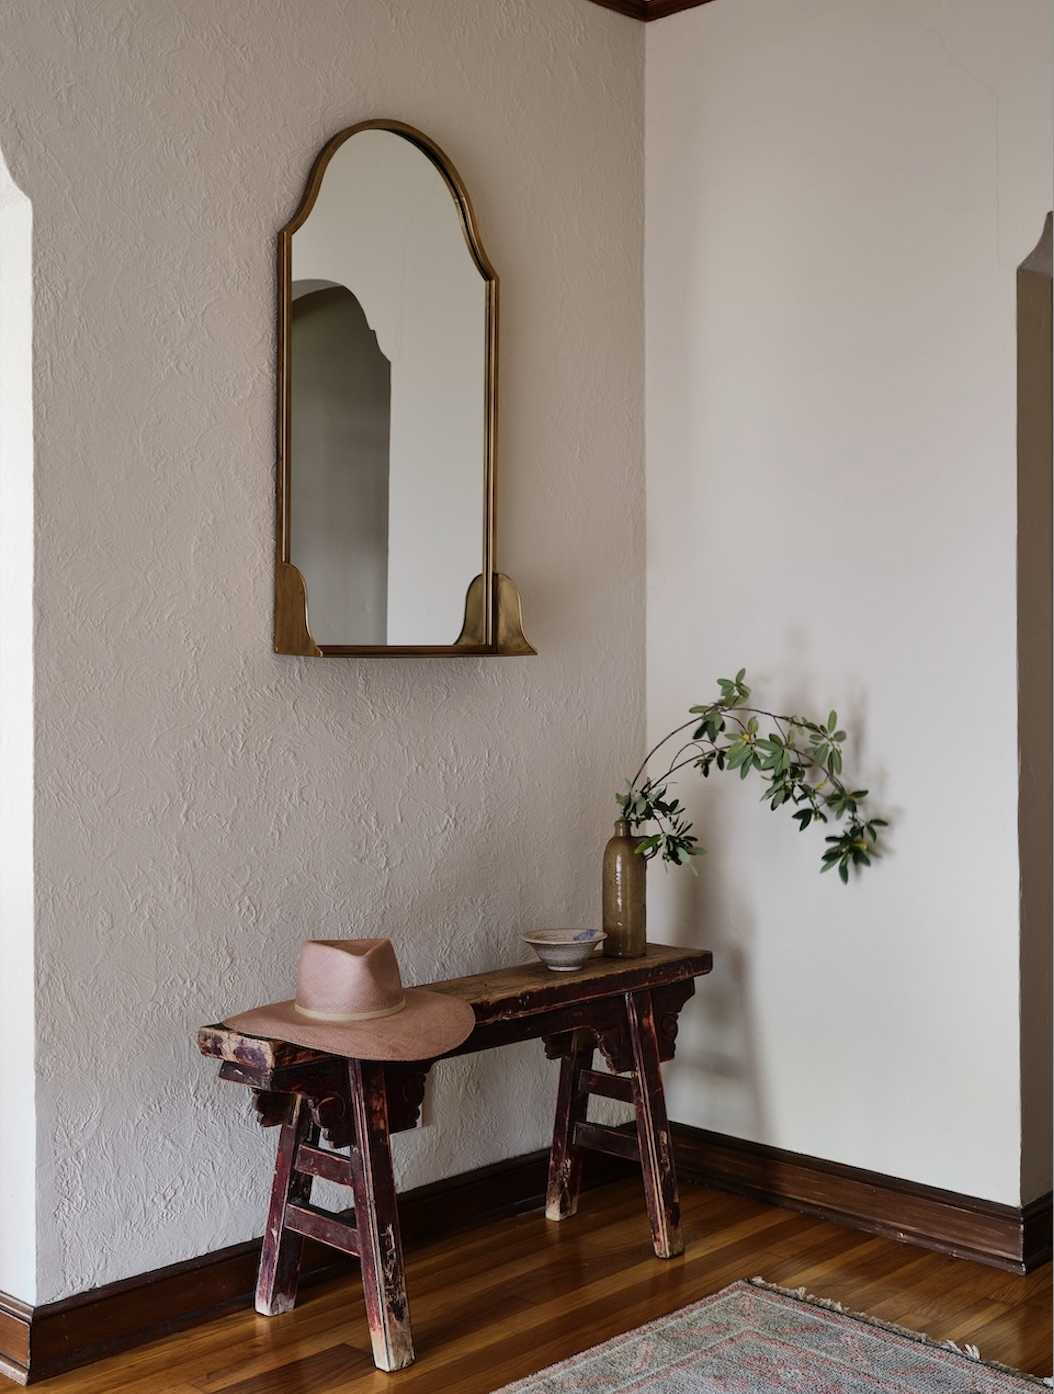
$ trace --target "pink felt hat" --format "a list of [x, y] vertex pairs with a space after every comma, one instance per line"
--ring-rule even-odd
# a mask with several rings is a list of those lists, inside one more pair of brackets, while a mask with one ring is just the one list
[[378, 1060], [420, 1060], [441, 1055], [462, 1043], [474, 1029], [475, 1015], [471, 1004], [439, 992], [403, 987], [395, 954], [387, 939], [307, 941], [301, 946], [295, 998], [225, 1017], [225, 1024], [245, 1033], [280, 1040], [348, 1057]]

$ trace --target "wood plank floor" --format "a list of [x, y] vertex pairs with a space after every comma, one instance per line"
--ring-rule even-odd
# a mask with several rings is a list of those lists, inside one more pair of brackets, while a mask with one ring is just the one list
[[373, 1367], [357, 1276], [306, 1290], [294, 1312], [272, 1319], [239, 1312], [43, 1383], [49, 1394], [463, 1394], [485, 1394], [576, 1352], [752, 1275], [839, 1301], [846, 1307], [962, 1344], [976, 1344], [984, 1358], [1042, 1375], [1052, 1372], [1051, 1265], [1024, 1277], [932, 1253], [743, 1199], [688, 1185], [681, 1187], [688, 1252], [665, 1263], [653, 1257], [640, 1182], [631, 1179], [584, 1194], [578, 1216], [561, 1224], [548, 1223], [539, 1212], [506, 1219], [408, 1252], [406, 1272], [418, 1362], [403, 1372], [387, 1376]]

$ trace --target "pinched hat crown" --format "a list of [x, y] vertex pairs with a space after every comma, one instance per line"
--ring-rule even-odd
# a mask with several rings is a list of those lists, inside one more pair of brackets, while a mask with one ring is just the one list
[[390, 942], [384, 939], [352, 941], [307, 941], [301, 948], [294, 1008], [297, 1012], [313, 1020], [336, 1022], [362, 1021], [393, 1015], [405, 1008], [406, 1002], [397, 961]]
[[476, 1022], [471, 1004], [437, 990], [403, 987], [398, 963], [391, 943], [385, 939], [309, 940], [301, 946], [295, 998], [225, 1017], [226, 1024], [247, 1034], [285, 1041], [337, 1055], [363, 1059], [411, 1061], [433, 1059], [454, 1049], [469, 1036]]

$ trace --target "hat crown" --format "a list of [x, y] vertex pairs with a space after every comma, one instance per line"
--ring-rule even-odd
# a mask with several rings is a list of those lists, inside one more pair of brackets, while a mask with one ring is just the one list
[[387, 939], [363, 940], [311, 940], [301, 945], [296, 997], [224, 1017], [229, 1027], [253, 1036], [287, 1041], [311, 1049], [356, 1059], [418, 1061], [435, 1059], [462, 1044], [476, 1025], [473, 1005], [447, 993], [423, 988], [403, 988], [394, 948]]
[[295, 1000], [295, 1009], [306, 1016], [333, 1021], [355, 1021], [393, 1014], [401, 1010], [406, 1001], [395, 953], [388, 939], [350, 940], [308, 940], [301, 946]]

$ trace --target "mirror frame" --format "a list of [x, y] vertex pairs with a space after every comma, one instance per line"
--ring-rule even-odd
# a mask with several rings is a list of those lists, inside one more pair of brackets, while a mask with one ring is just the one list
[[[326, 142], [312, 167], [296, 214], [278, 234], [277, 446], [274, 650], [278, 653], [306, 656], [361, 655], [530, 655], [537, 653], [523, 634], [520, 599], [513, 581], [495, 568], [495, 532], [498, 277], [482, 248], [468, 194], [457, 171], [439, 147], [416, 128], [395, 120], [375, 118], [343, 129]], [[369, 130], [387, 130], [415, 146], [437, 169], [453, 199], [470, 254], [485, 283], [484, 458], [482, 462], [483, 534], [481, 541], [481, 570], [467, 589], [464, 624], [457, 640], [451, 645], [392, 646], [318, 645], [310, 633], [307, 589], [303, 575], [290, 559], [290, 517], [294, 466], [291, 447], [292, 271], [292, 238], [313, 210], [327, 168], [336, 151], [355, 134]]]

